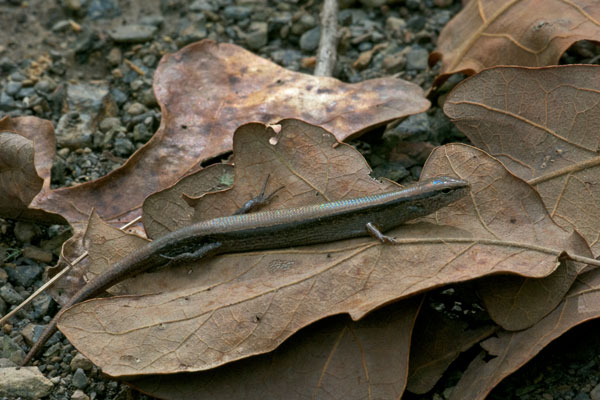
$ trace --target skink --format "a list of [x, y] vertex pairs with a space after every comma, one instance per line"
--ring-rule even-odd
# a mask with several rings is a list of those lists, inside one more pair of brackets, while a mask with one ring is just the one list
[[469, 190], [468, 182], [447, 177], [439, 177], [420, 182], [393, 192], [306, 206], [222, 217], [196, 223], [164, 235], [115, 263], [110, 269], [89, 281], [69, 300], [49, 323], [23, 361], [23, 365], [27, 364], [54, 332], [59, 318], [69, 307], [86, 299], [96, 296], [117, 283], [150, 268], [175, 263], [192, 262], [217, 254], [279, 248], [329, 242], [363, 236], [371, 235], [384, 242], [390, 239], [381, 233], [393, 228], [409, 220], [429, 214], [463, 197]]

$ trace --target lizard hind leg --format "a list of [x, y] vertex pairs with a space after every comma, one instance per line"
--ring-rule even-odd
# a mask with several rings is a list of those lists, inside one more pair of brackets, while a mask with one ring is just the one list
[[201, 246], [196, 250], [192, 252], [187, 252], [178, 254], [174, 256], [170, 256], [162, 254], [160, 256], [168, 260], [168, 261], [165, 267], [170, 266], [174, 264], [180, 264], [194, 262], [204, 258], [207, 258], [218, 254], [219, 250], [222, 246], [222, 243], [218, 242], [213, 242]]

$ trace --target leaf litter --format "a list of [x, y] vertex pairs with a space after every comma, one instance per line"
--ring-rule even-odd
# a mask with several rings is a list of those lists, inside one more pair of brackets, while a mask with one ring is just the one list
[[[559, 257], [563, 250], [577, 254], [590, 253], [582, 238], [565, 231], [551, 220], [538, 195], [524, 182], [507, 172], [502, 165], [479, 150], [463, 145], [446, 145], [433, 152], [423, 171], [423, 177], [438, 176], [452, 171], [455, 177], [469, 180], [473, 194], [431, 215], [390, 232], [398, 241], [393, 245], [384, 245], [367, 238], [297, 248], [226, 255], [180, 268], [188, 273], [189, 284], [159, 294], [91, 300], [73, 307], [60, 319], [59, 328], [79, 350], [110, 375], [158, 374], [205, 370], [247, 357], [273, 350], [299, 329], [328, 316], [347, 312], [355, 321], [382, 305], [446, 284], [463, 281], [495, 273], [511, 273], [529, 277], [543, 278], [554, 272], [560, 263]], [[270, 173], [274, 182], [286, 182], [290, 187], [305, 186], [298, 192], [316, 194], [317, 183], [306, 179], [314, 169], [289, 169], [259, 172], [263, 178]], [[279, 144], [286, 143], [286, 135], [314, 136], [313, 141], [323, 141], [323, 130], [297, 121], [283, 122]], [[368, 176], [368, 168], [364, 160], [348, 174], [329, 172], [328, 180], [340, 178], [377, 183]], [[262, 141], [267, 147], [272, 133], [262, 125], [262, 138], [255, 136], [260, 124], [248, 124], [237, 130], [234, 140], [244, 140], [249, 130], [254, 141]], [[529, 311], [540, 319], [554, 308], [565, 294], [555, 289], [557, 301]], [[344, 146], [330, 146], [326, 141], [319, 150], [329, 159], [337, 160]], [[260, 166], [261, 153], [243, 152], [234, 156], [243, 166], [245, 156]], [[290, 158], [308, 156], [313, 161], [310, 150], [289, 154]], [[344, 185], [327, 185], [323, 187], [344, 187], [343, 196], [355, 195]], [[287, 165], [310, 165], [310, 162], [291, 162]], [[243, 179], [239, 183], [236, 169], [235, 185], [245, 186]], [[233, 269], [238, 273], [233, 279], [227, 269]], [[362, 180], [356, 169], [364, 170]], [[169, 280], [163, 274], [157, 281]], [[110, 249], [101, 249], [100, 253], [110, 253]], [[297, 177], [293, 183], [289, 176]]]
[[[465, 173], [465, 165], [469, 165], [471, 158], [476, 159], [480, 162], [485, 165], [480, 172], [477, 168], [470, 167], [466, 169], [469, 180], [477, 186], [481, 183], [481, 189], [474, 187], [477, 191], [472, 195], [471, 202], [472, 208], [466, 207], [459, 209], [460, 213], [455, 215], [456, 210], [452, 210], [452, 205], [449, 211], [444, 210], [433, 215], [410, 224], [402, 229], [403, 233], [397, 240], [396, 246], [393, 246], [392, 251], [397, 247], [412, 246], [419, 244], [426, 247], [431, 246], [433, 242], [442, 240], [445, 249], [439, 253], [447, 252], [452, 246], [461, 245], [467, 245], [463, 247], [458, 246], [461, 250], [454, 252], [458, 255], [459, 263], [461, 257], [467, 258], [465, 254], [471, 258], [470, 264], [464, 263], [465, 266], [462, 271], [462, 276], [445, 279], [444, 275], [437, 283], [424, 281], [419, 287], [418, 279], [409, 284], [405, 291], [399, 294], [394, 289], [385, 288], [381, 296], [374, 300], [360, 298], [357, 305], [347, 301], [351, 307], [347, 307], [347, 309], [334, 309], [334, 311], [328, 314], [329, 310], [324, 314], [330, 315], [347, 312], [355, 319], [360, 317], [371, 310], [376, 308], [398, 298], [403, 298], [411, 294], [426, 290], [450, 282], [458, 282], [480, 276], [484, 276], [488, 275], [488, 277], [476, 282], [479, 287], [479, 291], [481, 296], [484, 300], [494, 320], [506, 329], [526, 329], [517, 333], [533, 331], [537, 329], [545, 329], [544, 321], [553, 316], [556, 311], [562, 307], [562, 304], [552, 312], [553, 307], [560, 302], [564, 294], [568, 289], [576, 275], [581, 273], [586, 268], [584, 264], [574, 262], [569, 260], [569, 256], [579, 255], [590, 256], [591, 253], [579, 235], [575, 233], [570, 235], [552, 223], [546, 223], [546, 216], [539, 212], [538, 207], [533, 204], [539, 203], [539, 199], [533, 201], [532, 198], [536, 196], [535, 192], [530, 190], [533, 195], [527, 193], [527, 190], [522, 190], [521, 183], [514, 183], [522, 181], [508, 179], [504, 177], [498, 180], [490, 179], [487, 180], [478, 173], [489, 172], [488, 168], [490, 168], [488, 164], [492, 164], [496, 162], [483, 153], [479, 154], [476, 150], [465, 146], [457, 146], [452, 145], [436, 150], [428, 163], [436, 163], [441, 170], [443, 175], [456, 175], [461, 176], [459, 172]], [[162, 170], [165, 171], [165, 179], [155, 182], [155, 177], [148, 177], [152, 181], [142, 189], [138, 187], [135, 196], [116, 202], [116, 209], [114, 204], [110, 202], [99, 202], [99, 210], [104, 210], [101, 214], [114, 224], [117, 219], [125, 221], [130, 220], [139, 212], [141, 202], [139, 201], [145, 197], [140, 195], [142, 192], [148, 194], [152, 191], [162, 189], [171, 185], [183, 175], [190, 175], [183, 179], [190, 179], [187, 188], [183, 189], [180, 186], [178, 194], [166, 194], [161, 198], [162, 193], [158, 193], [157, 201], [153, 206], [151, 201], [148, 202], [148, 214], [144, 217], [148, 224], [148, 235], [151, 237], [157, 237], [165, 232], [186, 224], [196, 218], [202, 218], [194, 215], [196, 212], [199, 216], [205, 208], [208, 214], [213, 213], [217, 215], [232, 206], [223, 206], [218, 203], [219, 196], [228, 195], [232, 200], [245, 201], [241, 193], [256, 195], [257, 182], [247, 178], [246, 182], [248, 185], [245, 190], [243, 188], [238, 195], [233, 191], [226, 191], [209, 196], [204, 196], [199, 199], [185, 200], [181, 199], [182, 192], [192, 197], [196, 197], [205, 191], [220, 191], [231, 182], [232, 173], [225, 167], [221, 170], [214, 170], [208, 172], [214, 175], [206, 181], [200, 180], [194, 181], [195, 177], [193, 172], [199, 169], [200, 158], [196, 158], [196, 162], [188, 162], [186, 169], [168, 168]], [[193, 265], [181, 270], [179, 276], [179, 282], [185, 282], [184, 274], [191, 275], [195, 274], [200, 278], [197, 280], [189, 280], [188, 290], [183, 283], [183, 290], [185, 296], [188, 293], [198, 294], [204, 291], [213, 291], [218, 292], [220, 288], [225, 294], [224, 288], [228, 285], [234, 288], [242, 283], [246, 283], [246, 287], [240, 291], [244, 291], [249, 287], [253, 290], [262, 286], [265, 287], [264, 282], [259, 282], [261, 272], [264, 280], [264, 263], [267, 257], [264, 255], [249, 255], [236, 261], [235, 257], [228, 256], [220, 257], [207, 263], [206, 271], [199, 274], [200, 270], [204, 271], [205, 267], [197, 268]], [[54, 212], [63, 216], [78, 230], [83, 229], [87, 222], [87, 216], [89, 212], [82, 212], [74, 207], [64, 209], [64, 205], [60, 205], [61, 210], [53, 210], [56, 206], [55, 201], [58, 204], [65, 199], [75, 204], [86, 197], [86, 191], [98, 190], [103, 193], [107, 194], [106, 198], [110, 198], [110, 193], [111, 189], [116, 182], [126, 182], [130, 175], [135, 176], [137, 169], [141, 168], [142, 163], [147, 161], [142, 156], [138, 155], [143, 162], [139, 160], [140, 166], [133, 156], [133, 160], [129, 163], [130, 170], [125, 169], [115, 172], [113, 181], [109, 180], [102, 183], [97, 186], [93, 183], [88, 186], [82, 185], [78, 186], [77, 189], [71, 190], [72, 188], [56, 191], [42, 190], [42, 195], [35, 201], [41, 201], [41, 208], [47, 211]], [[561, 175], [563, 171], [559, 170], [546, 176], [538, 177], [531, 179], [526, 176], [522, 177], [531, 181], [542, 194], [545, 203], [548, 204], [549, 193], [557, 193], [554, 186], [543, 187], [543, 183], [547, 181], [552, 181], [556, 175]], [[516, 358], [517, 362], [511, 361], [512, 366], [521, 365], [543, 347], [547, 342], [542, 341], [530, 352], [522, 352], [521, 356], [515, 354], [519, 352], [508, 349], [507, 354]], [[289, 207], [295, 201], [304, 202], [302, 194], [302, 186], [299, 184], [300, 191], [293, 191], [280, 199], [273, 206]], [[39, 146], [34, 139], [34, 145], [38, 146], [35, 154], [38, 179], [46, 179], [50, 176], [44, 172], [44, 168], [39, 166], [44, 164], [37, 161], [38, 152], [50, 154], [54, 151], [53, 145]], [[577, 187], [580, 191], [593, 189], [593, 182], [586, 179], [588, 177], [575, 176], [576, 173], [568, 174], [569, 178], [578, 178], [568, 180], [568, 185], [583, 183], [579, 187], [575, 186], [568, 188], [574, 192]], [[556, 214], [557, 207], [549, 211], [553, 217], [559, 217], [558, 222], [564, 227], [568, 229], [575, 225], [579, 222], [579, 229], [581, 229], [586, 237], [592, 237], [586, 230], [586, 225], [580, 221], [574, 223], [570, 221], [561, 221], [560, 217], [568, 213], [564, 210]], [[491, 373], [489, 381], [485, 383], [486, 386], [482, 387], [481, 393], [489, 388], [491, 388], [505, 376], [517, 368], [501, 368], [500, 372]], [[135, 293], [139, 289], [138, 293], [150, 293], [156, 290], [155, 286], [144, 292], [145, 284], [132, 284], [129, 282], [116, 289], [123, 293]], [[501, 196], [506, 196], [510, 198], [508, 203], [515, 202], [518, 200], [526, 200], [520, 205], [521, 209], [515, 212], [516, 207], [509, 207], [505, 209], [500, 207], [497, 213], [490, 212], [491, 205], [496, 201], [496, 205], [502, 206], [504, 200]], [[306, 325], [294, 320], [296, 324], [296, 329], [282, 330], [285, 335], [292, 335], [294, 331], [298, 331], [288, 342], [295, 340], [301, 340], [305, 331], [315, 326], [309, 324], [308, 328], [301, 328]], [[311, 194], [317, 194], [324, 197], [330, 188], [316, 185], [317, 182], [322, 184], [315, 178], [315, 182], [308, 180], [304, 181], [303, 184], [311, 183], [315, 184], [315, 188], [307, 184], [310, 188], [304, 192]], [[271, 265], [271, 273], [275, 272], [289, 273], [290, 265], [296, 265], [284, 262], [280, 259], [276, 259]], [[223, 371], [224, 368], [235, 368], [243, 363], [250, 363], [252, 360], [270, 356], [266, 354], [238, 361], [218, 367], [215, 371]], [[233, 45], [231, 49], [222, 47], [231, 45], [217, 45], [218, 50], [214, 50], [214, 44], [206, 41], [201, 44], [209, 49], [208, 52], [214, 51], [217, 53], [221, 52], [224, 54], [237, 51]], [[103, 269], [102, 264], [109, 265], [109, 257], [104, 257], [104, 261], [102, 261], [102, 252], [98, 252], [90, 264], [93, 268], [98, 267], [100, 272]], [[448, 222], [447, 217], [452, 216], [456, 218], [463, 218], [468, 215], [472, 219], [474, 213], [476, 216], [474, 224], [454, 224]], [[584, 320], [582, 319], [573, 318], [570, 322], [555, 331], [553, 338], [556, 337], [576, 324]], [[335, 196], [346, 197], [354, 186], [350, 185], [350, 190], [346, 187], [337, 187], [331, 190], [331, 195]], [[235, 342], [236, 337], [235, 334], [225, 338], [224, 342], [219, 343], [229, 347], [230, 351], [234, 352], [239, 350], [230, 345]], [[140, 282], [147, 282], [156, 281], [153, 274], [159, 274], [163, 271], [155, 271], [149, 274], [145, 274], [138, 278]], [[113, 299], [118, 302], [118, 301], [130, 299], [134, 303], [128, 303], [127, 306], [136, 305], [135, 301], [142, 302], [154, 296], [146, 296], [148, 297], [120, 298]], [[376, 125], [385, 121], [376, 122], [372, 119], [365, 123], [372, 116], [362, 120], [363, 124], [363, 129], [356, 129], [351, 134], [358, 134], [367, 127], [369, 123]], [[173, 216], [165, 219], [160, 214], [160, 210], [168, 206], [173, 210], [177, 209]], [[101, 233], [94, 238], [102, 240], [103, 235], [109, 236], [113, 234], [109, 225], [107, 225], [100, 229]], [[392, 388], [389, 385], [386, 389], [392, 390], [384, 393], [402, 393], [404, 384], [398, 380], [398, 384]], [[303, 178], [303, 176], [291, 174], [287, 176], [283, 175], [278, 178], [288, 184], [287, 178], [293, 184], [297, 178]], [[482, 345], [493, 354], [500, 354], [499, 347], [493, 347], [488, 343], [493, 343], [493, 340], [489, 340]], [[593, 160], [579, 165], [567, 167], [578, 171], [590, 169], [588, 164], [593, 163]], [[349, 247], [346, 249], [332, 247], [330, 253], [334, 254], [338, 251], [348, 251], [348, 249], [355, 249], [360, 247], [362, 240], [358, 240], [355, 247]], [[123, 251], [135, 245], [129, 244], [128, 239], [124, 234], [123, 236], [115, 235], [116, 240], [124, 240]], [[480, 268], [483, 264], [484, 267], [489, 264], [493, 264], [493, 268], [486, 271], [477, 270], [468, 277], [468, 269]], [[180, 131], [188, 129], [188, 125], [184, 124], [171, 126], [172, 131], [179, 135]], [[494, 274], [499, 272], [506, 272], [515, 273], [522, 276], [512, 276], [490, 277], [489, 274]], [[192, 115], [196, 111], [189, 111], [191, 106], [189, 102], [181, 101], [181, 105], [188, 115]], [[519, 220], [523, 215], [527, 216], [523, 219], [536, 226], [532, 228], [521, 230], [521, 225], [527, 223]], [[587, 311], [585, 319], [595, 318], [596, 312], [592, 304]], [[204, 182], [204, 186], [197, 190], [193, 190], [189, 184], [192, 181], [197, 182]], [[325, 315], [312, 318], [320, 321], [315, 324], [327, 323], [339, 317], [320, 320]], [[545, 168], [549, 164], [548, 161], [554, 162], [554, 160], [561, 157], [552, 157], [550, 154], [541, 165]], [[371, 392], [372, 387], [365, 383], [352, 393], [358, 393], [366, 388]], [[186, 375], [176, 374], [165, 377], [167, 382], [171, 379], [176, 383], [179, 376], [188, 376]], [[169, 60], [174, 66], [185, 64], [185, 56], [181, 59], [175, 61]], [[16, 125], [20, 123], [19, 119], [6, 119], [2, 122]], [[344, 116], [334, 121], [334, 125], [340, 122], [348, 123], [347, 115]], [[214, 128], [218, 126], [220, 121], [210, 122], [210, 133], [214, 132]], [[264, 122], [272, 123], [280, 118], [275, 115], [267, 115], [270, 119]], [[582, 95], [575, 97], [577, 105], [582, 104], [577, 101], [585, 98], [585, 90], [581, 90]], [[425, 167], [424, 174], [431, 173], [435, 175], [435, 166], [429, 168]], [[69, 247], [79, 249], [76, 251], [81, 251], [80, 242], [73, 242]], [[222, 263], [229, 266], [229, 270], [224, 267], [220, 267], [216, 265], [220, 259], [227, 260]], [[233, 190], [242, 188], [242, 185], [237, 185], [237, 182], [245, 182], [236, 175], [236, 184]], [[234, 174], [238, 174], [242, 170], [252, 167], [252, 163], [248, 162], [246, 168], [237, 168]], [[100, 227], [104, 224], [95, 216], [93, 216], [94, 224]], [[503, 161], [509, 160], [508, 164], [510, 169], [510, 156], [503, 160], [504, 154], [500, 153], [496, 155]], [[266, 348], [273, 345], [268, 339], [260, 343]], [[555, 79], [550, 75], [550, 82], [559, 81], [565, 78], [566, 74]], [[585, 211], [590, 207], [581, 207], [577, 210], [581, 215], [585, 215]], [[248, 96], [250, 103], [258, 98], [264, 100], [260, 94], [256, 97]], [[541, 263], [544, 266], [540, 269], [540, 263], [537, 264], [530, 259], [544, 259]], [[186, 57], [194, 58], [196, 49], [192, 49]], [[313, 267], [321, 261], [313, 253], [310, 257], [315, 257], [316, 261], [313, 262]], [[175, 96], [175, 101], [177, 98], [176, 92], [168, 93], [170, 90], [165, 90], [168, 96]], [[26, 200], [21, 208], [25, 213], [30, 211], [26, 206]], [[302, 376], [293, 376], [294, 382], [302, 381]], [[408, 341], [403, 339], [398, 345], [406, 347]], [[381, 257], [382, 251], [376, 256], [385, 262], [388, 261], [385, 257]], [[292, 254], [283, 252], [286, 257], [296, 256], [301, 253]], [[222, 275], [219, 273], [210, 272], [221, 268], [224, 271]], [[126, 356], [122, 360], [126, 365], [131, 359]], [[165, 81], [169, 81], [173, 75], [165, 74]], [[167, 122], [166, 114], [169, 110], [163, 110], [163, 119]], [[160, 143], [154, 143], [159, 151], [164, 142]], [[155, 167], [160, 164], [152, 164], [152, 157], [148, 157], [149, 165], [154, 165]], [[582, 133], [575, 141], [581, 138], [591, 138]], [[32, 131], [27, 128], [16, 129], [20, 133], [23, 131]], [[263, 314], [254, 314], [255, 320], [257, 315], [259, 315], [259, 320], [263, 321]], [[410, 265], [415, 260], [404, 260], [406, 265]], [[277, 348], [273, 354], [283, 348], [289, 343], [285, 343], [281, 347]], [[53, 137], [51, 130], [46, 127], [41, 130], [50, 131], [49, 137]], [[80, 277], [84, 274], [94, 274], [96, 270], [87, 272], [83, 272]], [[526, 152], [529, 151], [532, 155], [537, 153], [535, 151], [524, 148]], [[595, 272], [593, 271], [581, 276], [586, 278]], [[405, 332], [409, 332], [412, 328], [412, 323], [410, 323]], [[391, 107], [383, 106], [377, 111], [386, 110]], [[227, 140], [227, 134], [222, 134], [224, 144]], [[460, 385], [468, 386], [468, 381], [465, 379]], [[269, 350], [261, 350], [257, 351], [252, 354], [259, 354]], [[239, 352], [238, 358], [246, 357], [243, 352]], [[509, 240], [508, 237], [513, 234], [516, 234], [514, 240]], [[321, 388], [326, 386], [321, 386], [321, 380], [314, 393]], [[510, 182], [505, 187], [497, 182]], [[522, 241], [521, 238], [530, 234], [528, 240]], [[213, 371], [203, 372], [194, 373], [197, 375], [210, 373]], [[217, 321], [222, 322], [227, 320], [218, 320], [218, 318], [213, 318], [211, 322]], [[556, 154], [559, 156], [563, 156], [562, 148]], [[433, 239], [430, 232], [426, 232], [434, 226], [433, 231]], [[186, 205], [190, 203], [199, 210], [196, 210]], [[243, 121], [240, 121], [232, 125], [233, 129]], [[467, 237], [463, 237], [457, 236], [457, 232], [460, 234], [467, 234]], [[458, 262], [454, 259], [448, 265], [454, 265]], [[154, 379], [157, 377], [150, 375], [146, 381]], [[337, 135], [336, 128], [326, 127], [330, 129]], [[514, 213], [513, 218], [507, 218], [511, 211]], [[87, 238], [90, 242], [94, 241], [90, 234]], [[367, 319], [365, 319], [350, 324], [359, 324]], [[387, 295], [391, 300], [381, 301]], [[380, 352], [386, 353], [378, 348], [373, 354]], [[186, 363], [181, 370], [187, 370], [188, 366]], [[590, 126], [589, 123], [584, 124], [580, 121], [581, 126]], [[393, 106], [390, 108], [395, 110], [402, 107]], [[506, 331], [506, 335], [512, 335], [517, 334]], [[347, 375], [350, 376], [360, 376], [360, 373]], [[408, 300], [401, 300], [398, 304], [403, 304]], [[102, 334], [102, 330], [99, 330], [93, 334]], [[502, 251], [505, 251], [504, 258], [500, 257]], [[209, 352], [202, 355], [208, 354], [209, 358], [214, 355]], [[301, 265], [300, 257], [295, 263]], [[313, 90], [308, 85], [303, 89]], [[528, 2], [522, 2], [522, 6], [527, 6]], [[239, 160], [235, 159], [237, 167], [239, 167]], [[178, 149], [171, 146], [171, 152]], [[466, 199], [461, 203], [454, 205], [458, 208]], [[567, 200], [560, 205], [562, 206], [567, 205]], [[596, 76], [592, 70], [590, 77]], [[588, 92], [593, 98], [593, 90]], [[535, 265], [535, 270], [531, 270], [531, 265]], [[165, 381], [161, 379], [161, 385], [165, 385]], [[439, 152], [448, 152], [444, 155], [440, 155]], [[35, 174], [29, 172], [29, 176], [33, 177]], [[530, 270], [526, 271], [528, 261]], [[300, 116], [306, 120], [306, 114]], [[335, 386], [339, 391], [343, 387]], [[596, 241], [591, 240], [592, 244], [596, 245]], [[529, 277], [542, 278], [540, 279], [530, 279]], [[470, 379], [472, 375], [464, 374]], [[514, 132], [514, 127], [512, 127], [509, 131]], [[0, 148], [0, 151], [5, 151], [6, 148]], [[130, 317], [129, 322], [136, 320]], [[177, 119], [177, 116], [172, 116], [173, 120]], [[499, 333], [499, 337], [503, 337], [503, 333]], [[593, 78], [591, 86], [595, 85]], [[297, 93], [303, 93], [300, 88]], [[49, 218], [47, 213], [43, 218]], [[91, 303], [102, 302], [100, 301], [92, 301]], [[308, 122], [315, 122], [309, 118]], [[262, 270], [255, 266], [262, 266]], [[246, 315], [253, 315], [251, 311]], [[436, 232], [441, 234], [435, 237]], [[435, 378], [431, 378], [430, 381], [435, 381]], [[171, 80], [169, 86], [174, 84]], [[149, 190], [154, 185], [154, 190]], [[563, 251], [569, 252], [568, 256]], [[382, 88], [382, 86], [376, 86], [376, 88]], [[556, 105], [561, 104], [557, 100]], [[486, 118], [482, 118], [484, 124]], [[338, 135], [338, 139], [344, 139]], [[31, 164], [31, 160], [25, 162]], [[544, 189], [547, 189], [547, 193], [544, 193]], [[45, 208], [45, 204], [51, 205]], [[154, 206], [154, 212], [150, 211]], [[593, 99], [592, 101], [587, 104], [593, 104]], [[193, 385], [190, 390], [195, 389]], [[572, 34], [569, 40], [575, 35]], [[531, 104], [530, 101], [524, 104]], [[352, 119], [356, 122], [359, 119]], [[81, 190], [82, 194], [76, 191]], [[136, 278], [130, 281], [135, 282]], [[231, 359], [226, 359], [225, 362], [229, 361]], [[197, 47], [202, 47], [199, 43]], [[165, 100], [165, 104], [170, 103]], [[318, 120], [316, 123], [322, 124]], [[464, 154], [469, 154], [466, 158]], [[2, 171], [0, 168], [0, 178]], [[448, 173], [448, 171], [453, 171], [453, 173]], [[34, 195], [36, 191], [31, 191]], [[574, 199], [572, 204], [576, 204]], [[379, 251], [384, 249], [374, 249]], [[177, 282], [174, 278], [172, 282]], [[392, 306], [387, 306], [386, 310]], [[494, 174], [487, 177], [491, 178]], [[312, 202], [316, 201], [313, 197]], [[594, 206], [593, 202], [589, 205]], [[167, 211], [166, 215], [171, 214]], [[94, 231], [90, 228], [89, 232]], [[495, 260], [494, 256], [499, 257]], [[181, 61], [183, 64], [177, 64]], [[282, 99], [278, 102], [284, 102]], [[480, 189], [482, 194], [478, 193]], [[580, 219], [584, 221], [585, 217]], [[508, 224], [517, 224], [515, 226]], [[100, 309], [105, 306], [99, 306]], [[229, 353], [223, 352], [229, 356]], [[316, 386], [310, 386], [312, 389]], [[211, 267], [214, 262], [215, 266]], [[168, 349], [165, 354], [169, 353]], [[144, 374], [149, 372], [143, 371]], [[36, 122], [34, 119], [30, 121]], [[151, 150], [148, 154], [152, 154]], [[248, 175], [254, 176], [252, 173]], [[114, 256], [118, 257], [118, 253]], [[550, 259], [554, 260], [551, 263]], [[172, 285], [177, 287], [177, 284]], [[90, 324], [90, 321], [85, 322]], [[184, 54], [182, 52], [177, 54]], [[586, 82], [590, 80], [589, 77]], [[586, 85], [581, 84], [582, 87]], [[303, 103], [301, 101], [296, 103]], [[141, 151], [138, 153], [145, 153]], [[518, 217], [514, 218], [516, 214]], [[503, 224], [507, 226], [502, 227]], [[414, 237], [412, 240], [410, 236]], [[240, 294], [236, 292], [235, 295]], [[115, 312], [122, 312], [120, 310]], [[245, 312], [249, 310], [242, 310]], [[280, 337], [275, 339], [282, 339]], [[387, 117], [387, 113], [384, 117]], [[448, 162], [449, 160], [454, 162]], [[168, 191], [163, 193], [169, 193]], [[167, 383], [166, 387], [169, 387]], [[257, 396], [261, 394], [257, 393]], [[520, 249], [517, 251], [513, 250]], [[525, 197], [519, 198], [521, 196]], [[172, 199], [177, 198], [177, 200]]]

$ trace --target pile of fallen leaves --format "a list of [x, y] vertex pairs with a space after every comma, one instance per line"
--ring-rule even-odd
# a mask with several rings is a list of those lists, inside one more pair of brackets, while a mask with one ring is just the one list
[[[600, 5], [593, 1], [547, 2], [543, 19], [523, 16], [536, 15], [537, 1], [468, 1], [463, 11], [446, 27], [431, 61], [444, 62], [436, 86], [458, 71], [472, 75], [445, 97], [444, 110], [476, 147], [453, 143], [434, 149], [423, 168], [422, 177], [451, 176], [470, 182], [470, 195], [447, 207], [388, 233], [397, 239], [393, 246], [365, 238], [286, 249], [224, 255], [212, 259], [141, 274], [112, 288], [113, 297], [91, 300], [72, 307], [59, 321], [59, 328], [79, 351], [112, 377], [122, 377], [142, 391], [164, 398], [397, 398], [405, 391], [422, 394], [430, 390], [461, 351], [478, 344], [481, 348], [452, 392], [452, 399], [482, 399], [500, 382], [560, 335], [580, 323], [600, 316], [600, 273], [593, 264], [600, 251], [600, 184], [598, 118], [600, 114], [600, 67], [579, 65], [553, 66], [567, 47], [579, 40], [600, 40]], [[86, 254], [54, 287], [59, 301], [71, 296], [81, 285], [139, 247], [151, 239], [199, 220], [230, 214], [259, 192], [268, 175], [270, 188], [283, 187], [268, 208], [283, 208], [390, 191], [395, 184], [371, 179], [369, 166], [354, 148], [340, 143], [374, 127], [427, 109], [429, 105], [420, 87], [391, 77], [352, 84], [288, 71], [232, 45], [202, 41], [163, 58], [154, 79], [155, 94], [162, 109], [162, 124], [151, 140], [120, 168], [95, 181], [64, 189], [50, 189], [50, 171], [56, 145], [51, 124], [34, 117], [0, 119], [0, 216], [71, 225], [75, 234], [63, 247], [62, 259], [73, 260]], [[428, 290], [470, 280], [490, 317], [489, 322], [473, 327], [421, 306]], [[233, 149], [232, 164], [200, 165]], [[131, 226], [128, 233], [117, 229], [141, 215], [144, 224]]]

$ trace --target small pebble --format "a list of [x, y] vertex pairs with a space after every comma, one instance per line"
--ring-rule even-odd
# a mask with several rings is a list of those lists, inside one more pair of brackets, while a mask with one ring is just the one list
[[70, 398], [70, 400], [88, 400], [91, 398], [85, 394], [82, 390], [78, 389], [74, 391]]
[[143, 113], [147, 111], [145, 106], [142, 104], [137, 102], [133, 102], [127, 109], [127, 113], [131, 115], [138, 115]]
[[84, 389], [88, 384], [88, 379], [85, 373], [82, 368], [77, 368], [73, 375], [72, 380], [72, 385], [79, 389]]
[[316, 27], [306, 32], [301, 36], [299, 45], [301, 49], [306, 52], [311, 52], [315, 51], [318, 47], [320, 38], [320, 28]]
[[148, 41], [152, 39], [157, 30], [156, 26], [131, 24], [118, 27], [113, 29], [108, 32], [110, 37], [117, 43], [143, 43]]

